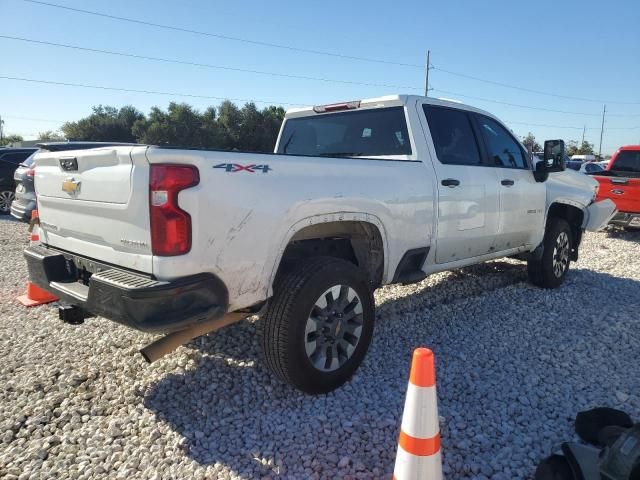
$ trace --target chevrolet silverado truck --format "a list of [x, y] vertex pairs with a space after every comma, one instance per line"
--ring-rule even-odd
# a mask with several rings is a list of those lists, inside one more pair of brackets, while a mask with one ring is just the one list
[[616, 204], [618, 212], [609, 223], [627, 228], [640, 228], [640, 144], [630, 146], [624, 146], [617, 150], [611, 159], [605, 171], [596, 173], [592, 176], [600, 183], [597, 200], [610, 199]]
[[267, 368], [285, 382], [309, 393], [328, 392], [347, 381], [363, 360], [374, 331], [374, 289], [386, 284], [418, 282], [430, 274], [512, 255], [527, 261], [530, 281], [543, 288], [559, 287], [577, 253], [584, 231], [603, 228], [616, 210], [610, 199], [595, 203], [597, 182], [585, 175], [563, 170], [564, 143], [555, 139], [545, 143], [545, 159], [536, 163], [506, 126], [488, 112], [450, 101], [400, 95], [290, 110], [286, 114], [273, 155], [147, 146], [110, 147], [73, 152], [42, 152], [37, 155], [35, 177], [42, 243], [25, 250], [31, 281], [60, 298], [64, 307], [107, 318], [142, 331], [177, 335], [211, 321], [257, 313], [262, 356]]

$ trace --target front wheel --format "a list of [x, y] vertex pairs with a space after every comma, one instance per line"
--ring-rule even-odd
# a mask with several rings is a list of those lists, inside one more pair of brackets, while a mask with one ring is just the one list
[[548, 223], [543, 242], [543, 253], [541, 259], [530, 259], [528, 262], [528, 275], [531, 282], [535, 285], [545, 288], [558, 288], [563, 282], [569, 269], [573, 241], [571, 229], [569, 225], [564, 219], [556, 218], [551, 218]]
[[344, 260], [330, 257], [317, 257], [301, 261], [277, 282], [265, 316], [260, 321], [260, 340], [264, 361], [268, 369], [283, 381], [307, 393], [326, 393], [342, 385], [352, 376], [363, 360], [371, 340], [374, 323], [374, 303], [371, 289], [363, 272], [354, 265]]

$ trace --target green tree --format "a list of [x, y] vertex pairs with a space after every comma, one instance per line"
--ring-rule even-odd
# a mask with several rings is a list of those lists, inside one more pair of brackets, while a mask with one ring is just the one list
[[594, 153], [594, 145], [591, 143], [587, 141], [583, 141], [581, 145], [578, 150], [578, 154], [588, 155], [587, 154], [593, 155]]
[[220, 127], [221, 137], [221, 143], [218, 148], [226, 150], [240, 150], [240, 133], [242, 122], [242, 114], [236, 105], [225, 99], [218, 108], [218, 123]]
[[571, 140], [566, 143], [566, 154], [570, 157], [577, 154], [578, 152], [578, 142], [575, 140]]
[[[119, 109], [113, 107], [100, 105], [94, 107], [91, 115], [78, 121], [65, 123], [62, 128], [65, 136], [71, 140], [137, 142], [149, 144], [257, 152], [272, 152], [286, 111], [282, 107], [270, 106], [261, 110], [253, 103], [247, 103], [241, 108], [229, 101], [224, 101], [217, 107], [208, 107], [203, 113], [185, 103], [171, 102], [166, 110], [155, 106], [146, 117], [132, 106], [126, 106]], [[41, 135], [54, 136], [55, 132], [45, 132]]]
[[[188, 104], [171, 102], [166, 112], [157, 107], [153, 107], [148, 117], [137, 121], [134, 125], [133, 132], [138, 141], [142, 143], [202, 148], [208, 147], [209, 136], [205, 130], [204, 116]], [[211, 124], [211, 113], [208, 109], [208, 124]]]
[[136, 139], [132, 131], [133, 125], [139, 120], [143, 119], [144, 115], [132, 106], [125, 106], [119, 109], [113, 107], [99, 105], [94, 107], [91, 115], [75, 122], [67, 122], [62, 127], [62, 131], [68, 140], [101, 141], [130, 142], [135, 142]]
[[10, 145], [16, 143], [24, 141], [23, 137], [19, 135], [10, 135], [6, 136], [3, 136], [1, 140], [0, 141], [0, 146]]
[[45, 142], [64, 141], [65, 137], [59, 132], [48, 130], [50, 131], [40, 132], [38, 135], [38, 140], [41, 141]]
[[572, 140], [568, 142], [567, 141], [566, 152], [569, 157], [576, 155], [594, 155], [594, 145], [587, 141], [583, 141], [581, 145], [577, 140]]
[[261, 141], [261, 151], [266, 152], [273, 152], [284, 117], [285, 111], [282, 107], [270, 106], [262, 111], [263, 120], [262, 124]]
[[534, 152], [538, 152], [542, 151], [542, 146], [537, 142], [533, 133], [529, 132], [527, 136], [523, 137], [522, 142], [529, 151]]

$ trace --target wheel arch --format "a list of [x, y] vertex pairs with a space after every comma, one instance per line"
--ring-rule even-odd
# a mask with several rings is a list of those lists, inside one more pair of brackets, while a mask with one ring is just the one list
[[385, 229], [379, 218], [371, 214], [355, 213], [336, 213], [309, 217], [295, 223], [288, 231], [283, 241], [273, 266], [269, 281], [269, 296], [273, 295], [273, 286], [279, 276], [297, 260], [314, 256], [332, 256], [345, 259], [364, 269], [368, 276], [370, 284], [375, 288], [382, 283], [387, 274], [388, 262], [388, 248]]
[[585, 212], [583, 208], [572, 202], [556, 201], [549, 206], [546, 217], [545, 228], [546, 229], [551, 219], [556, 218], [560, 218], [566, 220], [571, 229], [572, 235], [572, 239], [571, 260], [578, 260], [578, 251], [582, 238], [583, 231], [582, 226], [584, 222]]

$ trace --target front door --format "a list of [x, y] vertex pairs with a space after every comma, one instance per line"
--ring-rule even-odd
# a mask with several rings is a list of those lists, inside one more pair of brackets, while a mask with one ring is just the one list
[[496, 176], [496, 184], [499, 191], [500, 203], [499, 224], [494, 246], [496, 252], [531, 244], [543, 230], [544, 212], [546, 201], [546, 186], [542, 183], [536, 182], [525, 150], [503, 126], [495, 120], [486, 116], [478, 114], [473, 114], [477, 122], [478, 128], [487, 153], [488, 163]]

